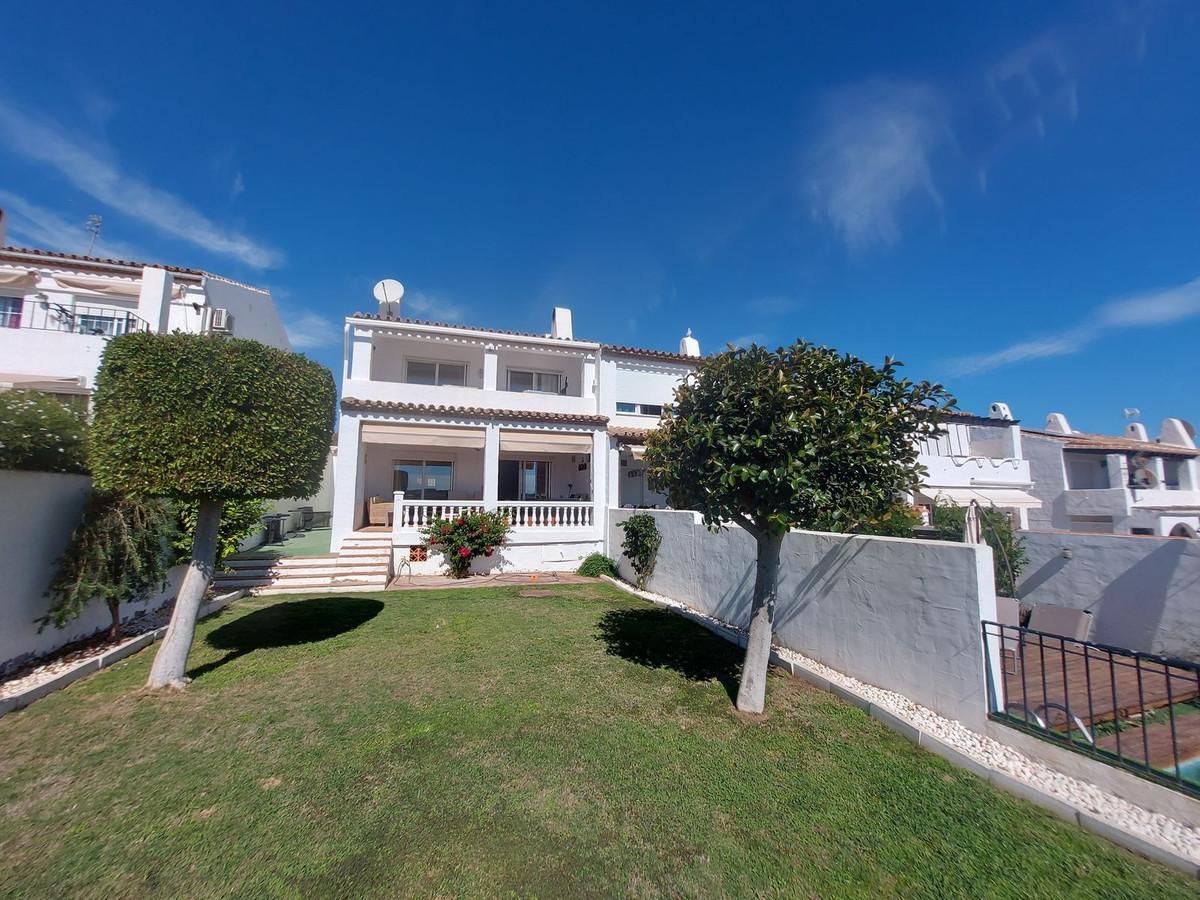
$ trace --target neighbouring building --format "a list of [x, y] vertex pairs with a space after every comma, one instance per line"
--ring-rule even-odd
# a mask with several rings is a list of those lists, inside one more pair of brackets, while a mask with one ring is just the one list
[[987, 417], [958, 412], [948, 415], [938, 436], [920, 439], [918, 460], [927, 472], [911, 500], [922, 510], [927, 522], [934, 503], [964, 507], [974, 501], [983, 506], [1008, 510], [1013, 516], [1015, 526], [1027, 528], [1030, 512], [1040, 507], [1042, 502], [1031, 491], [1033, 484], [1029, 461], [1023, 457], [1021, 429], [1006, 403], [991, 403]]
[[1034, 483], [1033, 492], [1044, 502], [1040, 510], [1029, 514], [1029, 528], [1095, 533], [1195, 537], [1200, 527], [1200, 463], [1193, 426], [1175, 417], [1163, 421], [1158, 438], [1151, 440], [1144, 425], [1131, 422], [1123, 437], [1083, 433], [1073, 430], [1064, 414], [1050, 413], [1044, 430], [1023, 429], [1023, 440]]
[[177, 330], [192, 333], [218, 333], [253, 339], [283, 349], [290, 349], [289, 339], [268, 291], [197, 269], [81, 256], [38, 249], [0, 246], [0, 389], [31, 388], [68, 398], [88, 398], [107, 340], [129, 332], [169, 333]]

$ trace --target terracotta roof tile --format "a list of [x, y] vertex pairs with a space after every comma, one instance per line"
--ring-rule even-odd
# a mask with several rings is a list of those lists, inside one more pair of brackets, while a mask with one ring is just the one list
[[705, 357], [694, 357], [668, 351], [608, 344], [601, 344], [603, 350], [617, 355], [624, 355], [655, 359], [678, 361], [699, 364]]
[[205, 276], [219, 278], [237, 284], [242, 283], [203, 270], [170, 265], [161, 263], [124, 260], [96, 257], [51, 251], [46, 249], [5, 246], [0, 248], [0, 263], [19, 266], [24, 265], [66, 263], [73, 269], [93, 271], [105, 274], [110, 273], [114, 270], [149, 267], [160, 268], [178, 275], [184, 276], [184, 280], [196, 281]]
[[608, 423], [608, 417], [600, 415], [588, 415], [472, 407], [464, 407], [371, 400], [363, 400], [351, 397], [344, 397], [341, 403], [342, 409], [372, 410], [394, 412], [411, 412], [423, 414], [463, 416], [494, 419], [514, 419], [534, 421], [595, 425], [602, 425]]
[[608, 436], [617, 438], [621, 443], [642, 443], [653, 429], [618, 426], [610, 426], [608, 430]]
[[1151, 441], [1144, 441], [1118, 436], [1111, 436], [1077, 432], [1067, 435], [1032, 429], [1022, 429], [1027, 433], [1048, 437], [1063, 441], [1066, 449], [1114, 452], [1133, 452], [1148, 453], [1152, 455], [1169, 455], [1189, 457], [1200, 457], [1200, 450]]

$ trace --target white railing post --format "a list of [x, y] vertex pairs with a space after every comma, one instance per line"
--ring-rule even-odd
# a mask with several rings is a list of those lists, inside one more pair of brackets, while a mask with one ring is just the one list
[[392, 545], [399, 545], [399, 533], [404, 526], [405, 512], [404, 501], [405, 495], [405, 491], [393, 491], [393, 498]]

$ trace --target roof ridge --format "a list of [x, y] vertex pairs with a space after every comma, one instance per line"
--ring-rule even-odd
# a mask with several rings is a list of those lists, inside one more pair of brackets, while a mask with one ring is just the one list
[[[94, 267], [158, 268], [174, 273], [195, 277], [211, 277], [241, 287], [257, 291], [268, 295], [270, 290], [206, 270], [158, 262], [151, 262], [76, 254], [39, 248], [5, 245], [0, 247], [0, 262], [6, 254], [24, 254], [48, 261], [60, 260], [66, 262], [89, 264]], [[9, 264], [21, 265], [21, 261], [13, 260]]]

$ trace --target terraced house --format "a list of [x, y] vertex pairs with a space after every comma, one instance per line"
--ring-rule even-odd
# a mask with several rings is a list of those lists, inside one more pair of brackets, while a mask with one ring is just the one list
[[391, 544], [396, 566], [433, 567], [424, 558], [420, 528], [433, 517], [475, 509], [506, 510], [514, 527], [501, 562], [522, 569], [572, 569], [589, 553], [603, 549], [607, 508], [664, 504], [662, 498], [647, 490], [637, 436], [656, 421], [678, 382], [699, 362], [699, 343], [688, 333], [676, 352], [607, 345], [574, 337], [571, 310], [556, 307], [547, 334], [523, 333], [403, 318], [393, 314], [356, 314], [346, 319], [343, 385], [335, 475], [332, 545], [334, 552]]

